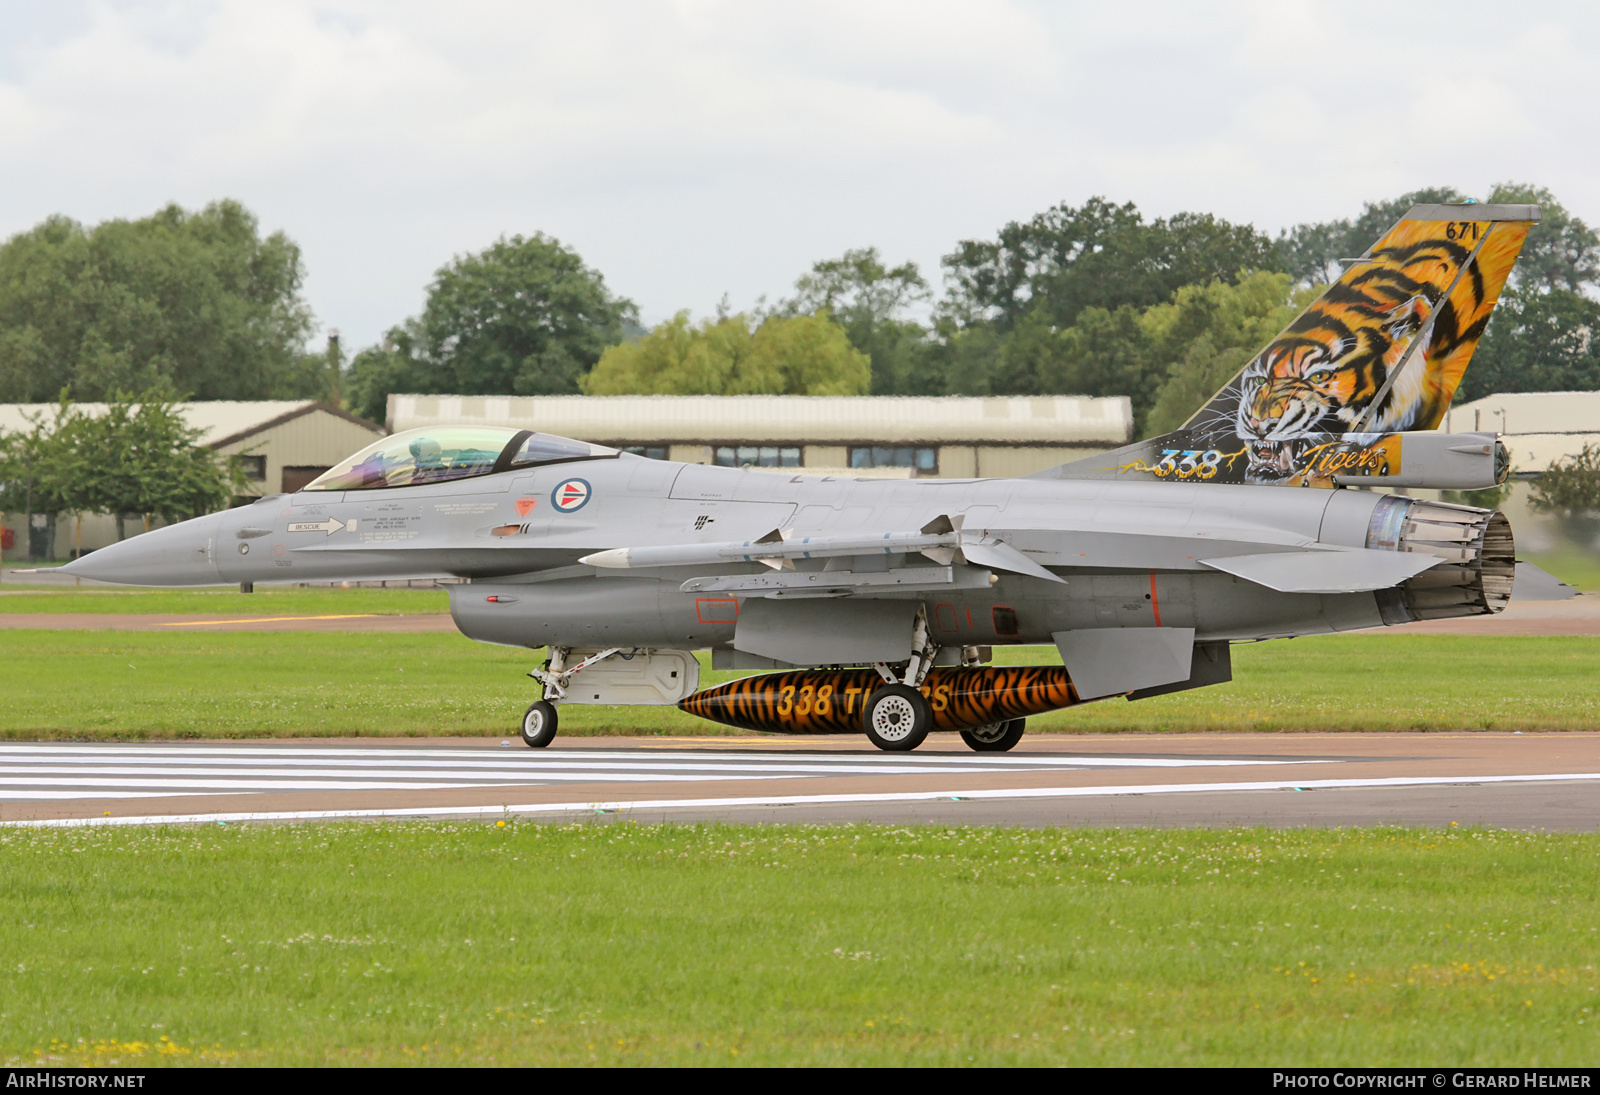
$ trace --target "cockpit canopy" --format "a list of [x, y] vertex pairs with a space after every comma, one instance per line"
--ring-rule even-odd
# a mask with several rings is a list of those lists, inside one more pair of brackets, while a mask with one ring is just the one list
[[590, 458], [618, 456], [617, 450], [547, 434], [498, 427], [444, 426], [418, 428], [387, 436], [338, 464], [302, 489], [309, 491], [342, 491], [413, 486], [474, 477], [501, 471]]

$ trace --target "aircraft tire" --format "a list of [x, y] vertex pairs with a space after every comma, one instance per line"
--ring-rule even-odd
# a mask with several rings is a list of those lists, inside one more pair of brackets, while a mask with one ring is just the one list
[[529, 706], [521, 723], [521, 736], [525, 744], [532, 748], [544, 748], [552, 742], [557, 734], [558, 722], [557, 710], [554, 705], [541, 699]]
[[961, 730], [959, 734], [970, 749], [980, 752], [1003, 752], [1011, 750], [1022, 739], [1026, 720], [1022, 717], [984, 726]]
[[886, 684], [877, 689], [863, 707], [862, 716], [864, 733], [879, 750], [898, 752], [914, 750], [926, 737], [931, 726], [932, 714], [927, 701], [916, 689], [900, 684]]

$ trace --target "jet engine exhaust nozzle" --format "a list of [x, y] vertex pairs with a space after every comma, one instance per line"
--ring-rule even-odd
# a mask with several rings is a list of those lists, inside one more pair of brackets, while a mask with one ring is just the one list
[[1498, 613], [1510, 600], [1515, 570], [1515, 545], [1509, 521], [1498, 511], [1392, 496], [1381, 500], [1371, 517], [1366, 546], [1371, 549], [1430, 554], [1445, 560], [1395, 587], [1376, 593], [1384, 625]]

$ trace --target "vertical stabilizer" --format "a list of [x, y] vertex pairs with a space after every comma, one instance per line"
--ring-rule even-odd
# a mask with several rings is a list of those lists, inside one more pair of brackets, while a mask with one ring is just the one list
[[1417, 205], [1361, 257], [1347, 260], [1343, 274], [1178, 431], [1043, 474], [1068, 478], [1093, 477], [1322, 485], [1363, 476], [1393, 479], [1401, 473], [1399, 434], [1436, 429], [1445, 414], [1540, 208], [1536, 205]]

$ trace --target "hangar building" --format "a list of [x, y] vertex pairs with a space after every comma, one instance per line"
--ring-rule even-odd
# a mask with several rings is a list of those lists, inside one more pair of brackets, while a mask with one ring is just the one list
[[1587, 444], [1600, 446], [1600, 392], [1552, 392], [1544, 393], [1498, 393], [1450, 408], [1442, 428], [1448, 432], [1481, 430], [1499, 432], [1512, 458], [1513, 477], [1510, 492], [1497, 506], [1510, 518], [1520, 551], [1545, 552], [1570, 547], [1600, 549], [1600, 543], [1573, 542], [1588, 539], [1590, 533], [1581, 532], [1583, 525], [1532, 510], [1528, 503], [1530, 486], [1553, 462], [1579, 454]]
[[620, 448], [657, 458], [718, 465], [801, 469], [805, 473], [957, 478], [1018, 476], [1123, 445], [1132, 439], [1132, 411], [1127, 397], [1038, 396], [1020, 397], [611, 396], [469, 396], [392, 394], [388, 401], [387, 426], [393, 431], [440, 424], [489, 425], [531, 429]]

